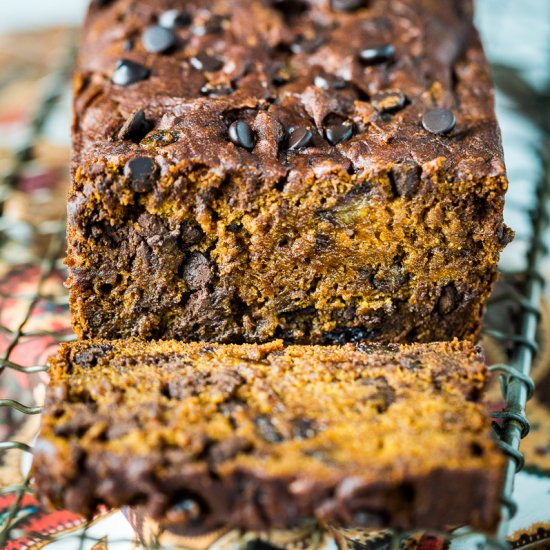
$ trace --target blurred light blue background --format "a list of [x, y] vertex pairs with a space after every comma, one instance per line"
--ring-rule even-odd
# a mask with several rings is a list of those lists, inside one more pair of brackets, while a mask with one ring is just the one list
[[21, 30], [58, 25], [77, 24], [82, 20], [89, 0], [0, 0], [0, 32], [4, 32], [12, 30]]

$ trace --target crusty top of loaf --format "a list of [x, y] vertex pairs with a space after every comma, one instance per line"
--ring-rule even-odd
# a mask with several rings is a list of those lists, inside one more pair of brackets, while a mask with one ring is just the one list
[[[454, 178], [473, 179], [504, 174], [499, 131], [493, 109], [492, 86], [483, 52], [471, 19], [471, 2], [452, 0], [192, 0], [181, 2], [173, 0], [94, 0], [85, 26], [76, 81], [75, 138], [75, 167], [102, 160], [116, 165], [138, 155], [155, 158], [164, 174], [173, 163], [185, 166], [204, 165], [223, 173], [239, 171], [267, 182], [302, 179], [318, 172], [339, 171], [367, 177], [398, 162], [414, 161], [426, 167], [432, 161]], [[177, 43], [165, 53], [149, 53], [143, 45], [143, 34], [167, 9], [186, 9], [190, 22], [174, 29]], [[448, 108], [456, 118], [456, 127], [447, 135], [436, 135], [423, 129], [421, 116], [434, 107]], [[152, 129], [140, 143], [118, 137], [121, 127], [135, 109], [143, 109]], [[111, 82], [118, 60], [136, 61], [148, 69], [149, 76], [125, 87]], [[247, 121], [257, 140], [252, 151], [234, 144], [228, 136], [228, 126], [236, 120]], [[344, 120], [353, 124], [353, 137], [335, 145], [326, 140], [326, 127]], [[406, 103], [392, 112], [381, 112], [378, 93], [388, 90], [404, 93]], [[309, 146], [290, 150], [288, 136], [292, 129], [308, 127], [314, 134]], [[202, 52], [220, 59], [222, 67], [210, 72], [196, 68], [193, 58]], [[361, 51], [391, 44], [394, 50], [386, 59], [360, 60]]]

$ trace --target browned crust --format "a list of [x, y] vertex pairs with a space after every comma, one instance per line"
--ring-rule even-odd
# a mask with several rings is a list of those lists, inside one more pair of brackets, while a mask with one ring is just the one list
[[[304, 2], [305, 11], [296, 18], [261, 0], [186, 2], [194, 23], [177, 31], [179, 45], [166, 54], [148, 54], [141, 43], [141, 34], [171, 3], [164, 0], [141, 2], [118, 0], [103, 8], [93, 7], [86, 23], [76, 79], [73, 184], [69, 200], [68, 252], [69, 284], [75, 330], [82, 337], [134, 337], [227, 342], [264, 342], [278, 337], [292, 343], [341, 343], [365, 340], [388, 342], [430, 341], [476, 337], [483, 306], [494, 280], [499, 252], [510, 236], [502, 221], [503, 198], [507, 185], [486, 60], [470, 18], [470, 1], [373, 0], [354, 13], [331, 12], [328, 0]], [[447, 137], [430, 134], [421, 127], [421, 115], [434, 106], [452, 109], [458, 126]], [[150, 70], [150, 78], [122, 88], [109, 81], [119, 58], [140, 62]], [[157, 180], [135, 187], [124, 174], [124, 164], [135, 157], [151, 157], [158, 166]], [[119, 131], [134, 110], [143, 109], [152, 129], [140, 143], [119, 139]], [[396, 46], [393, 61], [365, 67], [356, 58], [361, 49], [387, 41]], [[332, 146], [322, 134], [335, 113], [353, 122], [355, 134], [350, 140]], [[251, 152], [230, 142], [227, 126], [236, 119], [247, 121], [256, 135], [256, 145]], [[376, 93], [391, 88], [407, 96], [406, 106], [394, 114], [376, 112]], [[225, 63], [225, 69], [207, 74], [192, 68], [190, 58], [202, 51], [219, 54]], [[316, 135], [310, 147], [288, 151], [288, 129], [306, 124]], [[311, 39], [316, 32], [323, 40], [317, 51], [292, 53], [300, 34]], [[217, 98], [203, 96], [200, 88], [222, 82], [234, 86], [235, 93]], [[316, 76], [344, 79], [344, 88], [326, 90], [314, 84]], [[289, 83], [275, 87], [272, 79], [282, 66], [290, 75]], [[211, 22], [220, 23], [218, 30], [201, 33]], [[125, 52], [129, 38], [134, 46]]]

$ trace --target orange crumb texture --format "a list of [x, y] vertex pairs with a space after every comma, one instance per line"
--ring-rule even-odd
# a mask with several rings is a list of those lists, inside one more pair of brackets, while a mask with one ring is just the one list
[[[281, 340], [262, 345], [224, 345], [162, 341], [147, 343], [132, 340], [82, 342], [65, 345], [51, 363], [51, 382], [35, 464], [38, 486], [53, 502], [88, 514], [101, 502], [116, 506], [139, 503], [147, 508], [149, 514], [166, 521], [181, 495], [195, 495], [212, 521], [256, 529], [262, 522], [242, 512], [259, 498], [248, 489], [276, 484], [290, 507], [265, 505], [263, 525], [285, 525], [307, 517], [343, 523], [360, 523], [361, 498], [367, 498], [366, 508], [378, 510], [386, 523], [402, 527], [417, 525], [439, 527], [432, 523], [462, 521], [490, 529], [496, 521], [503, 459], [489, 436], [489, 420], [479, 399], [486, 381], [486, 371], [478, 347], [459, 341], [421, 345], [359, 346], [284, 346]], [[449, 506], [444, 519], [432, 519], [422, 507], [439, 501]], [[453, 499], [464, 500], [467, 506], [452, 511]], [[233, 504], [219, 511], [225, 496]], [[460, 495], [448, 491], [458, 481]], [[87, 486], [81, 481], [87, 477], [94, 482]], [[163, 494], [162, 506], [154, 497]]]

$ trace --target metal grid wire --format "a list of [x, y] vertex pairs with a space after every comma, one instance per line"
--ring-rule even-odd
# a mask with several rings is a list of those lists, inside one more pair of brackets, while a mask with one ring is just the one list
[[[530, 232], [517, 240], [525, 240], [525, 267], [518, 272], [504, 274], [505, 278], [513, 282], [505, 292], [492, 299], [492, 308], [507, 302], [519, 310], [519, 320], [511, 330], [502, 330], [494, 326], [485, 326], [484, 333], [507, 344], [509, 360], [505, 363], [493, 365], [490, 370], [499, 373], [505, 408], [494, 414], [494, 429], [500, 445], [508, 457], [502, 501], [502, 519], [496, 538], [491, 540], [464, 529], [455, 532], [452, 539], [473, 540], [471, 548], [507, 548], [506, 539], [510, 520], [517, 511], [512, 496], [515, 473], [522, 469], [525, 460], [519, 448], [520, 442], [529, 432], [529, 423], [525, 414], [525, 405], [535, 389], [529, 374], [538, 348], [536, 336], [544, 279], [541, 273], [541, 264], [549, 251], [545, 243], [544, 234], [549, 225], [548, 204], [550, 197], [550, 124], [543, 122], [537, 128], [543, 138], [536, 153], [540, 163], [535, 188], [535, 200], [529, 207], [509, 205], [530, 220]], [[14, 295], [7, 291], [0, 292], [0, 299], [24, 301], [26, 305], [23, 316], [15, 326], [0, 325], [0, 332], [7, 336], [8, 342], [0, 359], [0, 386], [5, 373], [10, 370], [28, 376], [48, 370], [46, 365], [24, 366], [12, 360], [12, 354], [17, 345], [25, 339], [47, 336], [57, 343], [73, 338], [66, 331], [50, 332], [28, 329], [37, 304], [44, 301], [59, 308], [68, 316], [67, 296], [51, 296], [47, 290], [47, 281], [54, 275], [64, 278], [64, 269], [61, 262], [65, 246], [64, 236], [65, 228], [64, 219], [36, 227], [29, 223], [26, 229], [31, 234], [47, 238], [48, 246], [29, 263], [40, 268], [33, 293]], [[10, 260], [1, 251], [10, 245], [12, 222], [4, 217], [4, 208], [24, 168], [33, 158], [35, 147], [52, 112], [66, 86], [70, 64], [65, 64], [52, 78], [29, 129], [27, 141], [14, 153], [11, 167], [0, 181], [0, 257], [4, 263]], [[0, 548], [9, 540], [10, 531], [17, 528], [16, 518], [25, 494], [33, 492], [27, 476], [23, 482], [0, 488], [0, 495], [10, 493], [16, 496], [4, 522], [0, 527]], [[7, 408], [8, 417], [19, 414], [36, 415], [40, 413], [40, 406], [6, 398], [0, 400], [0, 412]], [[0, 461], [6, 452], [32, 453], [31, 445], [9, 438], [0, 443]], [[528, 105], [538, 104], [541, 109], [549, 102], [546, 92], [538, 92], [523, 82], [522, 90], [529, 92]], [[90, 534], [84, 524], [81, 534], [75, 535], [75, 548], [84, 548], [88, 541], [100, 542]], [[400, 548], [400, 537], [394, 533], [382, 538], [382, 548]], [[521, 101], [517, 98], [509, 108], [522, 111]], [[512, 70], [508, 67], [499, 66], [497, 74]], [[507, 13], [500, 4], [502, 18]], [[520, 75], [513, 73], [514, 78], [521, 79]], [[546, 119], [541, 110], [541, 119]]]

